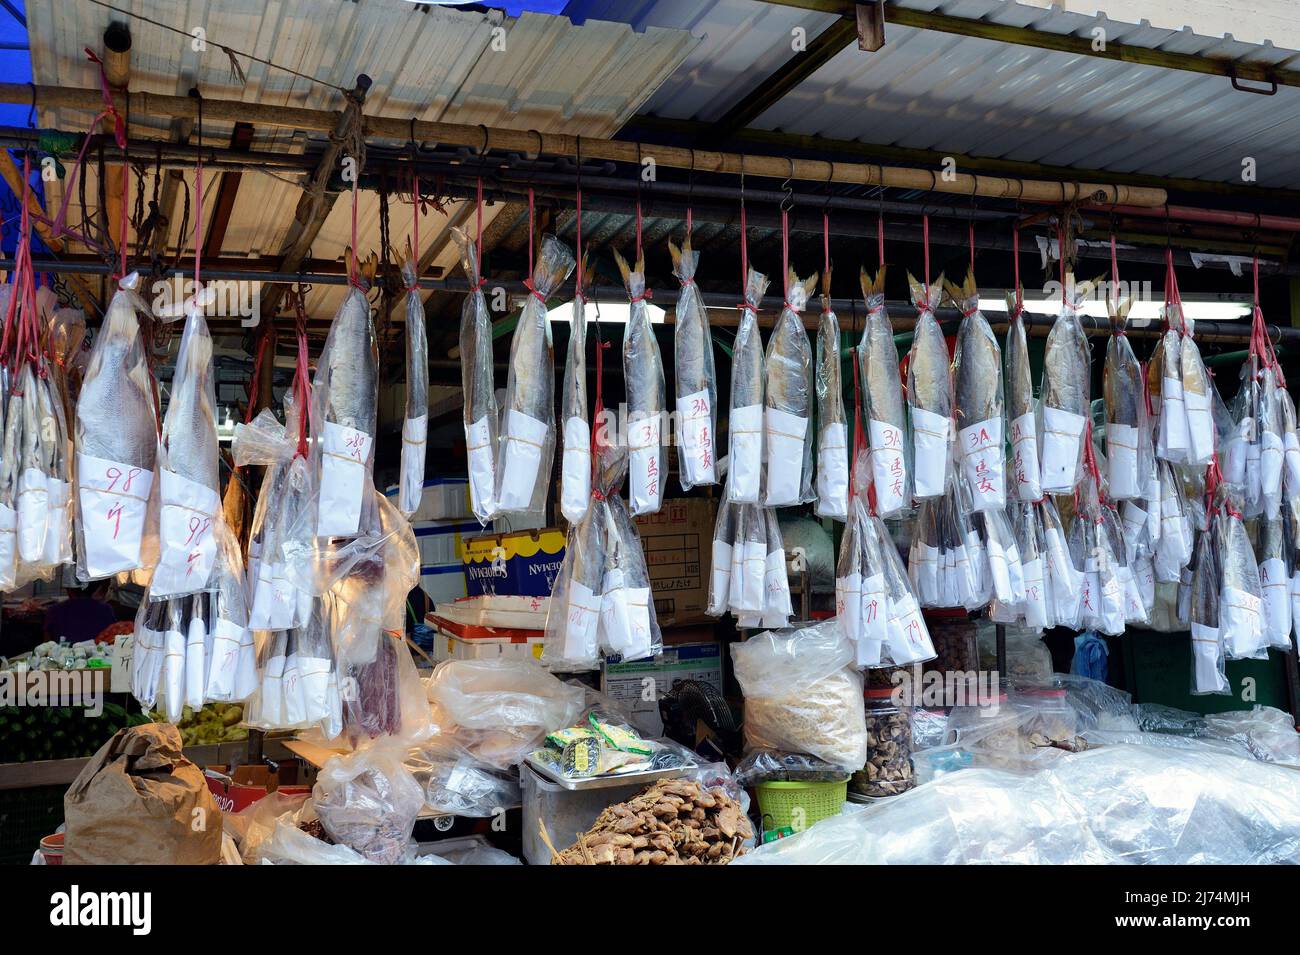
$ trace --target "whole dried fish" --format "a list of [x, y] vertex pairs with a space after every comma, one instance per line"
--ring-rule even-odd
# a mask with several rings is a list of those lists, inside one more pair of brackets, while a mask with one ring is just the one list
[[872, 475], [876, 490], [876, 514], [887, 519], [910, 508], [912, 493], [905, 445], [906, 415], [899, 369], [899, 358], [892, 327], [885, 309], [884, 284], [885, 270], [882, 265], [873, 279], [864, 268], [859, 277], [868, 312], [859, 349], [859, 366], [868, 425], [868, 442], [870, 447]]
[[785, 303], [768, 343], [765, 371], [766, 377], [764, 431], [766, 466], [766, 487], [764, 502], [768, 507], [792, 505], [812, 500], [812, 430], [813, 392], [812, 347], [800, 314], [817, 282], [816, 273], [802, 282], [791, 269], [785, 277], [786, 291]]
[[405, 306], [406, 376], [406, 403], [403, 424], [399, 495], [399, 510], [409, 518], [418, 510], [422, 496], [426, 459], [428, 415], [428, 349], [424, 307], [419, 289], [413, 250], [408, 247], [407, 258], [402, 267], [402, 276], [406, 286]]
[[1083, 471], [1084, 442], [1090, 408], [1090, 366], [1089, 347], [1078, 316], [1078, 301], [1088, 288], [1087, 284], [1076, 287], [1076, 296], [1064, 303], [1048, 335], [1045, 351], [1041, 394], [1043, 406], [1041, 456], [1042, 487], [1045, 492], [1061, 494], [1073, 492], [1079, 485]]
[[951, 365], [947, 343], [932, 310], [939, 304], [943, 281], [942, 274], [932, 286], [921, 283], [909, 273], [908, 280], [912, 298], [918, 314], [908, 358], [907, 393], [913, 436], [914, 497], [919, 500], [944, 495], [951, 468], [949, 446], [952, 430], [952, 398]]
[[633, 515], [653, 514], [660, 510], [667, 478], [663, 447], [663, 422], [666, 403], [665, 377], [660, 349], [650, 321], [646, 300], [643, 258], [631, 266], [615, 251], [615, 257], [630, 299], [630, 311], [624, 339], [623, 362], [628, 407], [629, 485], [629, 504]]
[[1004, 432], [1004, 404], [1001, 351], [991, 328], [979, 309], [977, 287], [973, 273], [967, 275], [962, 287], [946, 283], [947, 295], [964, 316], [958, 330], [953, 366], [955, 401], [954, 412], [959, 448], [974, 510], [1003, 509], [1006, 502]]
[[467, 449], [469, 481], [472, 512], [485, 525], [496, 512], [496, 470], [498, 408], [494, 390], [491, 321], [482, 287], [477, 251], [474, 240], [461, 230], [452, 229], [461, 249], [463, 269], [473, 288], [463, 302], [459, 338], [462, 371], [463, 419]]
[[1126, 300], [1110, 303], [1112, 334], [1107, 345], [1103, 376], [1103, 391], [1106, 419], [1106, 447], [1109, 497], [1113, 500], [1125, 500], [1140, 497], [1143, 491], [1143, 472], [1139, 462], [1140, 434], [1147, 427], [1143, 389], [1142, 370], [1125, 333], [1127, 318], [1131, 302]]
[[1265, 639], [1270, 646], [1284, 651], [1290, 649], [1292, 624], [1290, 586], [1295, 564], [1295, 551], [1288, 522], [1279, 517], [1261, 522], [1258, 564], [1264, 611]]
[[[542, 237], [541, 248], [530, 281], [530, 292], [520, 314], [511, 345], [502, 430], [496, 462], [496, 502], [499, 513], [539, 512], [544, 506], [554, 450], [554, 358], [545, 300], [568, 278], [576, 264], [571, 251], [551, 234]], [[633, 334], [630, 320], [628, 334]]]
[[823, 276], [822, 310], [819, 321], [816, 348], [815, 386], [817, 398], [818, 441], [817, 446], [817, 500], [814, 511], [819, 516], [847, 522], [849, 489], [848, 470], [847, 421], [844, 406], [840, 351], [841, 336], [837, 316], [831, 307], [829, 269]]
[[729, 500], [736, 503], [759, 503], [763, 468], [763, 414], [765, 381], [765, 358], [757, 322], [757, 310], [769, 283], [767, 277], [750, 268], [747, 275], [744, 301], [733, 346], [729, 422], [728, 487]]
[[1007, 294], [1009, 322], [1005, 359], [1006, 409], [1010, 430], [1012, 474], [1015, 490], [1013, 497], [1023, 501], [1036, 501], [1042, 497], [1038, 443], [1038, 427], [1035, 413], [1031, 365], [1021, 303], [1017, 295]]
[[674, 275], [680, 280], [681, 288], [675, 311], [674, 345], [679, 475], [684, 491], [696, 486], [716, 483], [716, 426], [717, 388], [711, 332], [707, 313], [694, 280], [700, 254], [691, 248], [689, 232], [680, 248], [669, 240], [669, 250], [674, 266]]
[[585, 280], [589, 278], [584, 254], [578, 287], [575, 291], [562, 389], [560, 418], [563, 435], [563, 453], [561, 473], [561, 513], [572, 524], [581, 520], [588, 508], [591, 498], [591, 438], [588, 420], [586, 348]]
[[1157, 456], [1172, 463], [1186, 462], [1189, 446], [1188, 420], [1183, 391], [1181, 328], [1182, 324], [1181, 311], [1176, 305], [1165, 305], [1166, 321], [1169, 326], [1163, 334], [1157, 353], [1153, 357], [1148, 370], [1148, 380], [1158, 376], [1159, 386], [1152, 384], [1151, 393], [1157, 409], [1159, 429], [1156, 446]]
[[[1223, 571], [1220, 625], [1225, 654], [1228, 659], [1266, 658], [1268, 642], [1264, 632], [1262, 593], [1258, 567], [1251, 544], [1243, 523], [1231, 502], [1225, 502], [1220, 519], [1223, 537], [1222, 565]], [[1228, 497], [1222, 490], [1220, 496]]]
[[1202, 535], [1196, 547], [1191, 573], [1189, 612], [1193, 661], [1192, 692], [1196, 694], [1221, 694], [1231, 692], [1225, 670], [1224, 648], [1221, 634], [1222, 558], [1222, 537], [1217, 516], [1211, 518], [1209, 530]]
[[1213, 386], [1193, 336], [1193, 324], [1187, 321], [1180, 345], [1180, 366], [1188, 439], [1186, 463], [1196, 467], [1207, 466], [1214, 457], [1216, 445], [1216, 434], [1212, 411]]

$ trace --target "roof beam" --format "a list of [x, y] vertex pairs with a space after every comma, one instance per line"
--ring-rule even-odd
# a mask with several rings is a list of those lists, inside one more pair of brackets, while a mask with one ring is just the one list
[[[1177, 53], [1111, 41], [1095, 45], [1093, 38], [1053, 33], [935, 12], [915, 10], [890, 2], [883, 2], [886, 42], [889, 24], [908, 27], [1138, 65], [1227, 77], [1235, 82], [1241, 80], [1281, 86], [1300, 86], [1300, 71], [1272, 65], [1239, 61], [1221, 57]], [[760, 0], [765, 3], [823, 13], [837, 14], [856, 26], [856, 4], [850, 0]]]
[[[242, 178], [242, 173], [238, 170], [230, 170], [221, 173], [221, 178], [215, 200], [213, 213], [203, 246], [203, 258], [210, 259], [219, 257]], [[246, 150], [252, 143], [254, 129], [250, 123], [239, 122], [234, 125], [229, 148], [237, 150]]]

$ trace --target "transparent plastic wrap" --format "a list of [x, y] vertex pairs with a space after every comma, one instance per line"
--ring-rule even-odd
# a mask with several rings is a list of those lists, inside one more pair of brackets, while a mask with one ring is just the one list
[[[1182, 381], [1184, 407], [1187, 420], [1188, 445], [1185, 463], [1192, 467], [1201, 468], [1209, 464], [1215, 457], [1217, 434], [1213, 417], [1213, 403], [1217, 397], [1212, 379], [1204, 364], [1193, 334], [1193, 322], [1185, 321], [1181, 343], [1180, 370]], [[1280, 447], [1278, 453], [1278, 464], [1280, 464]]]
[[[11, 376], [7, 364], [0, 363], [0, 529], [0, 594], [15, 588], [17, 571], [17, 547], [16, 532], [17, 526], [15, 464], [18, 458], [16, 447], [16, 438], [10, 438], [7, 423], [10, 400]], [[0, 296], [6, 297], [11, 286], [2, 286], [0, 290]]]
[[689, 232], [680, 248], [669, 242], [674, 274], [682, 285], [676, 305], [674, 331], [674, 360], [678, 430], [677, 439], [679, 474], [683, 490], [717, 483], [716, 440], [717, 382], [708, 314], [694, 280], [700, 254], [692, 249]]
[[873, 279], [864, 269], [859, 277], [868, 312], [859, 349], [859, 368], [866, 420], [872, 482], [875, 488], [875, 512], [885, 518], [896, 516], [911, 508], [912, 484], [907, 438], [907, 413], [899, 370], [899, 357], [893, 329], [885, 308], [884, 284], [885, 272], [883, 266]]
[[853, 668], [854, 646], [841, 632], [838, 621], [832, 620], [799, 630], [761, 633], [730, 647], [734, 671], [745, 698], [744, 726], [746, 749], [769, 749], [811, 755], [849, 773], [865, 765], [867, 753], [862, 677]]
[[615, 256], [631, 303], [623, 349], [623, 367], [627, 398], [628, 499], [632, 515], [655, 514], [661, 508], [667, 477], [667, 464], [664, 453], [666, 397], [665, 376], [661, 353], [649, 316], [646, 299], [644, 259], [640, 258], [630, 266], [616, 251]]
[[201, 310], [192, 307], [187, 314], [176, 361], [167, 410], [163, 421], [158, 453], [160, 555], [149, 586], [151, 600], [183, 596], [205, 589], [216, 562], [220, 539], [227, 534], [220, 500], [219, 461], [212, 338]]
[[1064, 303], [1048, 335], [1044, 358], [1041, 395], [1042, 413], [1040, 442], [1042, 487], [1046, 493], [1066, 494], [1075, 491], [1083, 476], [1084, 447], [1090, 408], [1090, 349], [1079, 318], [1077, 300]]
[[417, 265], [413, 250], [408, 245], [406, 261], [402, 264], [402, 277], [405, 285], [406, 397], [402, 434], [398, 509], [409, 519], [418, 509], [423, 491], [426, 458], [429, 402], [428, 395], [428, 347], [424, 307], [418, 284]]
[[800, 314], [817, 282], [816, 273], [801, 282], [792, 270], [785, 277], [785, 302], [768, 341], [765, 363], [766, 378], [763, 439], [765, 468], [764, 504], [769, 507], [793, 505], [813, 500], [813, 361], [811, 344]]
[[744, 300], [733, 346], [728, 433], [729, 443], [727, 477], [728, 500], [735, 503], [758, 504], [763, 483], [764, 393], [766, 380], [764, 351], [757, 322], [757, 310], [769, 283], [768, 277], [750, 269], [747, 275]]
[[598, 635], [607, 553], [607, 506], [603, 496], [593, 498], [583, 516], [569, 528], [564, 560], [553, 587], [547, 610], [546, 633], [541, 660], [542, 664], [553, 671], [586, 671], [598, 669], [601, 661]]
[[963, 316], [957, 333], [953, 367], [954, 413], [958, 450], [972, 510], [1004, 509], [1007, 500], [1005, 467], [1005, 424], [1001, 350], [991, 328], [979, 309], [978, 292], [973, 273], [968, 273], [962, 287], [946, 284], [948, 297]]
[[[1259, 508], [1267, 519], [1275, 519], [1280, 513], [1283, 472], [1285, 461], [1285, 445], [1279, 392], [1278, 373], [1272, 366], [1266, 366], [1260, 370], [1259, 407], [1258, 415], [1260, 446], [1259, 479]], [[1207, 387], [1214, 388], [1211, 381]]]
[[995, 599], [991, 605], [990, 617], [998, 623], [1015, 624], [1037, 630], [1055, 625], [1054, 608], [1050, 599], [1048, 571], [1046, 559], [1046, 540], [1040, 512], [1033, 502], [1013, 501], [1008, 505], [1007, 518], [1019, 557], [1023, 596], [1019, 601], [1007, 602]]
[[871, 516], [866, 524], [874, 530], [875, 545], [879, 553], [883, 579], [883, 592], [887, 608], [885, 641], [877, 665], [881, 667], [898, 667], [931, 661], [937, 656], [903, 561], [887, 528], [879, 516]]
[[723, 499], [719, 503], [712, 544], [709, 592], [706, 613], [717, 618], [728, 610], [731, 589], [733, 550], [736, 543], [737, 516], [743, 505], [734, 505], [728, 502], [724, 491]]
[[980, 768], [946, 775], [902, 798], [888, 800], [868, 811], [832, 817], [799, 834], [761, 847], [734, 864], [1260, 864], [1300, 862], [1300, 776], [1289, 770], [1228, 755], [1194, 741], [1178, 749], [1117, 744], [1063, 757], [1028, 775]]
[[1094, 476], [1090, 475], [1082, 483], [1080, 497], [1070, 529], [1069, 546], [1074, 565], [1083, 569], [1081, 594], [1077, 621], [1060, 620], [1062, 624], [1077, 630], [1092, 630], [1111, 635], [1124, 633], [1126, 588], [1123, 576], [1123, 542], [1117, 536], [1115, 524], [1105, 516], [1111, 510], [1099, 501], [1097, 485]]
[[612, 662], [641, 660], [655, 656], [662, 651], [663, 641], [655, 610], [650, 578], [640, 537], [627, 506], [619, 496], [609, 498], [604, 512], [608, 528], [607, 563], [601, 598], [601, 616], [598, 630], [601, 649]]
[[1279, 518], [1260, 521], [1258, 563], [1263, 603], [1264, 636], [1268, 646], [1284, 651], [1290, 650], [1292, 644], [1291, 634], [1292, 630], [1291, 583], [1295, 572], [1296, 552], [1289, 522]]
[[1055, 625], [1077, 627], [1084, 585], [1084, 565], [1076, 559], [1060, 516], [1052, 499], [1048, 497], [1034, 505], [1043, 526], [1044, 540], [1045, 582], [1048, 589], [1049, 610]]
[[761, 627], [784, 628], [789, 626], [793, 610], [787, 570], [786, 553], [780, 527], [773, 509], [763, 509], [763, 515], [766, 527], [765, 533], [767, 549], [764, 573], [764, 594]]
[[75, 437], [78, 498], [76, 510], [78, 577], [85, 582], [148, 566], [156, 547], [149, 542], [149, 502], [153, 487], [158, 445], [158, 422], [154, 391], [137, 315], [150, 315], [150, 309], [138, 292], [142, 279], [134, 272], [119, 281], [94, 342], [77, 403]]
[[1250, 540], [1239, 513], [1223, 488], [1218, 495], [1222, 500], [1222, 588], [1220, 600], [1220, 630], [1225, 654], [1228, 659], [1267, 659], [1268, 640], [1265, 632], [1263, 598], [1258, 566]]
[[446, 661], [438, 665], [426, 686], [440, 740], [449, 740], [461, 752], [502, 771], [520, 762], [527, 753], [541, 744], [546, 733], [574, 724], [584, 710], [584, 690], [560, 681], [532, 660], [497, 659]]
[[461, 250], [461, 260], [472, 290], [463, 301], [459, 335], [463, 396], [463, 422], [466, 440], [471, 508], [481, 524], [486, 524], [496, 512], [496, 456], [498, 444], [498, 409], [495, 394], [491, 318], [483, 291], [477, 249], [474, 240], [460, 230], [452, 228]]
[[1026, 592], [1023, 566], [1017, 538], [1004, 510], [976, 511], [971, 517], [982, 542], [989, 575], [989, 598], [1005, 605], [1019, 605], [1025, 600]]
[[816, 757], [805, 754], [756, 749], [747, 752], [736, 766], [735, 777], [740, 786], [750, 788], [761, 782], [837, 782], [844, 779], [845, 770]]
[[1154, 557], [1154, 563], [1157, 581], [1174, 582], [1180, 580], [1181, 570], [1190, 562], [1195, 535], [1183, 484], [1171, 465], [1166, 461], [1160, 461], [1157, 466], [1158, 475], [1160, 530]]
[[401, 862], [412, 849], [412, 834], [416, 818], [424, 802], [424, 792], [403, 764], [404, 750], [394, 746], [372, 746], [346, 755], [333, 757], [321, 768], [313, 792], [312, 804], [324, 830], [334, 841], [358, 852], [370, 863], [395, 864]]
[[1106, 445], [1108, 496], [1116, 502], [1142, 498], [1145, 483], [1144, 478], [1149, 469], [1139, 458], [1147, 446], [1139, 437], [1150, 427], [1147, 418], [1142, 369], [1125, 332], [1131, 301], [1109, 302], [1112, 332], [1107, 344], [1103, 374], [1103, 389], [1106, 419], [1105, 435]]
[[[849, 475], [848, 423], [844, 406], [840, 351], [840, 328], [827, 291], [822, 298], [822, 309], [819, 320], [816, 347], [815, 387], [817, 399], [817, 459], [816, 482], [817, 498], [814, 510], [817, 516], [842, 521], [848, 519]], [[829, 270], [823, 277], [823, 290], [829, 290]]]
[[1194, 695], [1231, 693], [1231, 688], [1226, 676], [1224, 650], [1221, 627], [1221, 606], [1223, 583], [1223, 554], [1219, 518], [1211, 516], [1209, 529], [1201, 535], [1195, 550], [1189, 592], [1189, 618], [1192, 658], [1191, 691]]
[[[560, 509], [565, 520], [572, 524], [579, 522], [587, 511], [591, 501], [592, 479], [591, 430], [588, 418], [585, 297], [581, 280], [574, 297], [561, 396], [560, 418], [563, 440], [561, 476]], [[584, 261], [581, 273], [587, 272]]]
[[[544, 235], [529, 284], [530, 292], [520, 313], [511, 344], [502, 422], [495, 467], [495, 502], [498, 513], [508, 514], [542, 510], [546, 497], [555, 445], [554, 356], [546, 305], [547, 298], [567, 279], [576, 265], [571, 251], [552, 235]], [[491, 366], [491, 346], [478, 360]]]
[[1155, 450], [1158, 458], [1171, 463], [1183, 463], [1187, 460], [1189, 448], [1188, 419], [1183, 392], [1181, 330], [1181, 308], [1167, 304], [1165, 310], [1167, 327], [1148, 364], [1148, 379], [1149, 389], [1158, 418]]
[[435, 812], [473, 818], [489, 818], [497, 816], [506, 809], [520, 805], [522, 800], [518, 774], [484, 764], [458, 751], [454, 744], [438, 735], [407, 754], [405, 765], [424, 792], [424, 803]]
[[909, 273], [908, 280], [912, 301], [918, 312], [908, 363], [906, 396], [909, 408], [913, 447], [913, 496], [919, 500], [945, 494], [952, 468], [951, 452], [953, 404], [950, 357], [945, 337], [934, 315], [934, 309], [939, 306], [943, 285], [942, 274], [931, 286], [920, 282]]
[[319, 537], [350, 537], [373, 523], [373, 473], [378, 397], [378, 362], [374, 324], [364, 290], [351, 285], [333, 320], [316, 369], [312, 387], [312, 430], [311, 465], [318, 482], [315, 534]]
[[974, 611], [987, 605], [991, 596], [987, 554], [983, 539], [976, 529], [967, 500], [960, 492], [961, 479], [953, 475], [944, 496], [923, 501], [919, 511], [908, 562], [911, 581], [921, 606], [938, 608], [961, 607]]
[[1032, 377], [1032, 369], [1023, 317], [1023, 306], [1018, 296], [1007, 294], [1009, 321], [1005, 353], [1006, 416], [1010, 433], [1010, 481], [1013, 488], [1008, 498], [1031, 502], [1042, 498], [1038, 441], [1038, 429]]

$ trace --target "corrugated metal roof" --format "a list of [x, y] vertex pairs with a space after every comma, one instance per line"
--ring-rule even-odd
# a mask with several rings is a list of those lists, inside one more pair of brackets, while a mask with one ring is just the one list
[[[336, 110], [342, 99], [337, 91], [245, 59], [240, 62], [248, 81], [240, 86], [219, 43], [252, 53], [338, 86], [351, 87], [360, 72], [374, 80], [364, 108], [367, 114], [555, 131], [595, 137], [612, 135], [674, 71], [697, 42], [686, 30], [659, 27], [639, 33], [623, 23], [592, 20], [578, 27], [565, 17], [526, 13], [514, 19], [498, 11], [470, 11], [418, 5], [401, 0], [193, 0], [183, 5], [165, 0], [118, 0], [125, 9], [188, 32], [199, 26], [206, 30], [207, 50], [197, 52], [187, 37], [132, 19], [131, 89], [180, 95], [196, 84], [207, 97]], [[35, 83], [93, 88], [99, 77], [83, 53], [115, 15], [87, 4], [33, 0], [28, 11]], [[277, 254], [288, 232], [300, 192], [296, 186], [254, 171], [244, 173], [223, 246], [223, 257]], [[351, 237], [350, 203], [337, 202], [312, 248], [315, 258], [341, 257]], [[362, 192], [358, 204], [358, 243], [364, 251], [379, 244], [379, 198], [372, 192]], [[294, 131], [257, 129], [252, 148], [300, 151], [306, 139]], [[69, 110], [41, 110], [40, 125], [69, 130], [83, 130], [94, 116]], [[343, 297], [340, 287], [317, 287], [309, 306], [313, 314], [329, 314]], [[410, 233], [411, 210], [394, 199], [390, 205], [393, 244]], [[421, 240], [432, 239], [446, 225], [446, 216], [431, 210], [421, 219]], [[204, 141], [229, 142], [230, 124], [205, 123]], [[218, 177], [205, 177], [205, 218], [210, 222]], [[160, 132], [167, 124], [133, 116], [132, 126]], [[435, 263], [449, 269], [458, 257], [453, 244]], [[172, 221], [172, 243], [180, 242], [179, 221]], [[51, 202], [61, 198], [56, 184]]]
[[[1282, 88], [1272, 97], [1234, 91], [1226, 78], [1130, 64], [887, 24], [885, 48], [868, 54], [851, 45], [751, 124], [752, 128], [1007, 159], [1239, 182], [1245, 156], [1256, 159], [1259, 185], [1290, 186], [1300, 177], [1300, 156], [1292, 146], [1292, 132], [1300, 118], [1300, 89]], [[831, 16], [744, 0], [574, 0], [565, 11], [570, 17], [599, 16], [647, 27], [686, 23], [702, 40], [680, 69], [658, 91], [645, 111], [666, 118], [715, 122], [791, 56], [791, 29], [803, 25], [810, 40], [832, 22]], [[1300, 59], [1297, 51], [1109, 19], [1103, 21], [1108, 42], [1186, 53], [1294, 66]], [[906, 0], [904, 6], [1055, 33], [1087, 36], [1098, 20], [1088, 15], [994, 0]]]

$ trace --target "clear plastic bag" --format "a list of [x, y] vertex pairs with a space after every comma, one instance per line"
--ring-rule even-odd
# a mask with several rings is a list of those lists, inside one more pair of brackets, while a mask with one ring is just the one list
[[1191, 691], [1194, 695], [1230, 693], [1231, 689], [1226, 676], [1221, 621], [1223, 543], [1219, 519], [1216, 515], [1211, 517], [1209, 529], [1199, 539], [1194, 554], [1189, 592], [1189, 619], [1192, 655]]
[[1107, 344], [1103, 376], [1108, 493], [1109, 498], [1118, 502], [1141, 498], [1144, 487], [1144, 476], [1149, 469], [1141, 459], [1142, 452], [1150, 450], [1139, 436], [1149, 430], [1145, 398], [1143, 372], [1125, 332], [1131, 302], [1126, 299], [1120, 302], [1109, 302], [1113, 332]]
[[632, 266], [615, 253], [631, 303], [623, 350], [623, 365], [627, 396], [628, 502], [633, 515], [657, 513], [661, 506], [667, 477], [665, 455], [663, 450], [666, 389], [662, 358], [649, 316], [646, 300], [644, 262], [641, 258]]
[[1033, 392], [1032, 370], [1023, 318], [1023, 307], [1016, 296], [1008, 294], [1009, 325], [1004, 356], [1006, 395], [1006, 413], [1010, 434], [1011, 497], [1031, 503], [1042, 498], [1038, 438], [1039, 429]]
[[479, 270], [478, 253], [473, 239], [454, 227], [452, 231], [461, 248], [461, 257], [465, 273], [473, 289], [464, 299], [459, 334], [459, 343], [462, 366], [463, 420], [467, 450], [471, 509], [482, 525], [486, 524], [496, 512], [496, 457], [498, 445], [498, 409], [495, 394], [491, 318], [482, 289], [483, 280]]
[[740, 786], [750, 788], [761, 782], [836, 782], [844, 779], [844, 770], [819, 758], [805, 754], [756, 749], [746, 753], [736, 766], [735, 777]]
[[867, 439], [870, 450], [870, 463], [875, 490], [875, 510], [881, 517], [890, 518], [911, 508], [912, 485], [907, 437], [907, 414], [899, 371], [899, 358], [893, 329], [885, 309], [883, 266], [873, 280], [864, 269], [859, 277], [868, 311], [859, 348], [861, 386], [867, 422]]
[[918, 312], [912, 343], [908, 358], [907, 397], [910, 413], [913, 448], [914, 497], [919, 500], [941, 496], [945, 493], [952, 470], [950, 447], [953, 434], [953, 405], [950, 358], [945, 337], [934, 315], [934, 309], [939, 305], [943, 284], [942, 274], [932, 285], [925, 285], [909, 274], [908, 280], [912, 301]]
[[851, 773], [866, 763], [867, 749], [862, 678], [853, 668], [854, 646], [841, 632], [838, 620], [830, 620], [801, 630], [761, 633], [731, 647], [734, 671], [745, 697], [744, 733], [747, 749], [767, 749], [808, 754]]
[[770, 281], [767, 277], [750, 268], [747, 275], [744, 300], [733, 346], [728, 432], [729, 442], [727, 473], [728, 500], [734, 503], [759, 504], [764, 475], [764, 395], [766, 379], [765, 356], [757, 321], [757, 310]]
[[700, 254], [692, 249], [689, 232], [680, 248], [668, 242], [676, 276], [682, 284], [675, 312], [674, 345], [679, 476], [684, 490], [717, 482], [716, 440], [717, 385], [709, 318], [694, 280]]
[[602, 605], [599, 635], [601, 646], [607, 658], [615, 662], [645, 659], [656, 655], [662, 651], [662, 637], [654, 607], [651, 583], [640, 538], [627, 506], [619, 496], [609, 498], [605, 512], [608, 529], [607, 563], [602, 592]]
[[[844, 406], [840, 351], [840, 328], [828, 294], [824, 294], [817, 335], [815, 359], [816, 363], [814, 384], [817, 398], [817, 459], [816, 482], [817, 498], [814, 510], [817, 516], [843, 521], [848, 519], [849, 475], [848, 424]], [[829, 273], [823, 279], [823, 289], [829, 289]]]
[[351, 285], [333, 320], [318, 362], [312, 386], [312, 427], [311, 469], [318, 482], [315, 535], [321, 538], [355, 536], [373, 522], [373, 475], [378, 397], [378, 360], [374, 325], [367, 297], [361, 289]]
[[1006, 503], [1004, 399], [1001, 350], [991, 328], [979, 309], [978, 292], [973, 273], [969, 273], [962, 287], [947, 284], [947, 295], [963, 315], [957, 334], [953, 365], [954, 411], [958, 450], [972, 510], [1002, 509]]
[[780, 527], [773, 509], [767, 508], [763, 512], [767, 550], [764, 574], [764, 598], [761, 625], [770, 628], [783, 628], [789, 626], [793, 610], [786, 563], [786, 553]]
[[133, 272], [118, 283], [93, 346], [78, 399], [76, 423], [77, 533], [78, 578], [86, 582], [149, 566], [157, 546], [150, 543], [149, 499], [153, 488], [158, 442], [157, 404], [137, 316], [150, 314], [149, 307], [137, 292], [142, 278]]
[[325, 831], [331, 838], [361, 854], [367, 861], [379, 864], [398, 864], [412, 851], [411, 838], [416, 818], [424, 802], [424, 792], [404, 764], [404, 750], [394, 746], [375, 745], [345, 755], [333, 757], [322, 766], [313, 790], [313, 806]]
[[587, 388], [585, 299], [580, 282], [572, 306], [572, 314], [561, 396], [560, 420], [563, 437], [560, 504], [562, 516], [571, 524], [577, 524], [587, 511], [591, 498], [592, 470], [591, 431], [588, 419]]
[[548, 669], [559, 671], [587, 671], [599, 668], [601, 659], [598, 632], [607, 555], [607, 509], [604, 499], [593, 498], [583, 516], [569, 528], [564, 559], [548, 603], [546, 633], [541, 661]]
[[402, 277], [405, 284], [406, 400], [403, 424], [398, 509], [409, 519], [418, 509], [423, 492], [426, 457], [429, 401], [428, 396], [428, 348], [424, 306], [421, 298], [416, 271], [417, 263], [413, 251], [408, 247], [406, 260], [402, 266]]
[[301, 826], [318, 822], [319, 818], [310, 799], [295, 811], [286, 813], [277, 818], [269, 835], [258, 846], [258, 861], [264, 865], [369, 865], [371, 861], [347, 845], [331, 844], [303, 830]]
[[438, 665], [427, 685], [428, 700], [434, 705], [434, 719], [442, 737], [450, 739], [461, 751], [491, 766], [504, 770], [516, 764], [530, 751], [539, 746], [546, 733], [574, 724], [583, 710], [584, 698], [582, 689], [561, 682], [536, 663], [526, 660], [487, 659], [446, 661]]
[[785, 277], [785, 304], [769, 339], [765, 362], [765, 390], [763, 438], [765, 470], [764, 504], [769, 507], [793, 505], [812, 500], [813, 402], [812, 346], [800, 315], [817, 281], [816, 273], [801, 282], [792, 270]]
[[455, 745], [441, 736], [436, 736], [407, 754], [405, 765], [424, 792], [424, 803], [435, 812], [474, 818], [489, 818], [497, 816], [506, 809], [519, 806], [522, 800], [518, 774], [481, 763], [459, 751]]
[[1041, 466], [1042, 488], [1047, 493], [1066, 494], [1075, 491], [1083, 476], [1084, 447], [1090, 408], [1090, 350], [1079, 319], [1077, 302], [1064, 303], [1048, 336], [1044, 358], [1041, 397], [1042, 403]]

